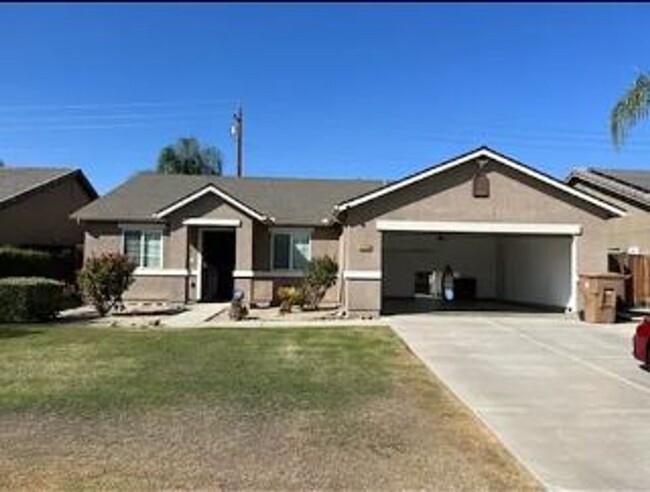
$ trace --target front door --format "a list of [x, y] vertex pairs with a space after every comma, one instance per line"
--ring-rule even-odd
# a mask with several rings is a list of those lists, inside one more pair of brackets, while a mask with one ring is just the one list
[[202, 251], [202, 277], [201, 300], [206, 302], [227, 301], [232, 298], [234, 281], [233, 276], [235, 265], [235, 230], [207, 230], [203, 232]]

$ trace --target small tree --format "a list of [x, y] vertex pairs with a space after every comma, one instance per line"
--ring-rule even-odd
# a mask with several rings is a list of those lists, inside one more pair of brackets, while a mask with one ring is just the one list
[[157, 164], [157, 172], [164, 174], [217, 175], [222, 175], [223, 158], [221, 154], [215, 147], [209, 146], [203, 147], [196, 138], [189, 137], [179, 139], [174, 143], [163, 148], [160, 152]]
[[303, 288], [305, 295], [306, 307], [317, 310], [328, 289], [335, 284], [338, 272], [338, 265], [335, 260], [328, 256], [316, 258], [309, 262], [307, 268], [307, 272]]
[[305, 302], [305, 292], [303, 288], [294, 286], [283, 286], [278, 288], [277, 292], [277, 296], [280, 302], [280, 313], [282, 314], [291, 313], [293, 306], [296, 305], [302, 307]]
[[135, 266], [125, 255], [113, 253], [108, 253], [88, 259], [79, 275], [79, 285], [85, 299], [95, 307], [100, 316], [104, 316], [112, 309], [116, 307], [122, 307], [122, 296], [134, 281], [133, 274]]

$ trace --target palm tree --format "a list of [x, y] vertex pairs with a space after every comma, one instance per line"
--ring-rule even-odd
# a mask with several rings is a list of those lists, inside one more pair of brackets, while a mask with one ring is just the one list
[[611, 114], [610, 125], [612, 139], [616, 147], [620, 147], [624, 142], [630, 128], [636, 125], [642, 119], [647, 117], [650, 106], [650, 75], [642, 73], [637, 79], [633, 85], [616, 104], [613, 109]]
[[214, 147], [202, 147], [195, 138], [190, 137], [188, 138], [180, 138], [176, 143], [167, 146], [162, 149], [159, 155], [157, 165], [157, 172], [165, 174], [196, 174], [221, 175], [223, 161], [221, 153]]

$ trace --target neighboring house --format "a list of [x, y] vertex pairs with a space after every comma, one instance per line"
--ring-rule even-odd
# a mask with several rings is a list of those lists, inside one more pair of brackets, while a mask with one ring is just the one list
[[189, 301], [228, 299], [234, 286], [243, 289], [253, 303], [268, 303], [279, 285], [299, 280], [306, 260], [327, 254], [335, 258], [340, 266], [339, 283], [329, 293], [328, 301], [341, 303], [351, 315], [376, 315], [390, 298], [412, 298], [424, 273], [451, 267], [457, 276], [473, 279], [479, 297], [542, 305], [576, 310], [578, 302], [576, 289], [578, 272], [605, 272], [607, 263], [603, 225], [626, 213], [619, 207], [574, 188], [488, 148], [483, 147], [394, 182], [241, 178], [141, 174], [72, 215], [86, 227], [85, 257], [108, 251], [123, 251], [137, 263], [136, 281], [126, 298]]
[[97, 198], [97, 193], [81, 171], [77, 170], [56, 168], [6, 167], [0, 167], [0, 245], [52, 247], [69, 247], [83, 244], [84, 231], [78, 223], [70, 219], [71, 213]]
[[576, 170], [569, 175], [567, 182], [576, 189], [584, 191], [615, 204], [626, 210], [626, 216], [607, 222], [607, 248], [612, 252], [618, 252], [650, 255], [650, 170], [618, 170], [594, 168]]

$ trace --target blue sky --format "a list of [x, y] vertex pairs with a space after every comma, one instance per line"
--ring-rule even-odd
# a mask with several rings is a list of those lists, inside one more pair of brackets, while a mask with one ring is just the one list
[[615, 152], [608, 136], [608, 117], [613, 104], [641, 70], [650, 69], [650, 37], [646, 34], [650, 18], [650, 5], [450, 5], [86, 5], [0, 5], [2, 75], [0, 85], [0, 159], [15, 165], [72, 165], [82, 168], [102, 193], [137, 171], [154, 167], [159, 148], [181, 136], [192, 135], [223, 150], [227, 174], [233, 173], [233, 143], [229, 133], [232, 111], [240, 100], [246, 112], [245, 173], [250, 175], [396, 178], [484, 143], [561, 178], [573, 165], [650, 168], [650, 120], [633, 131], [624, 149]]

